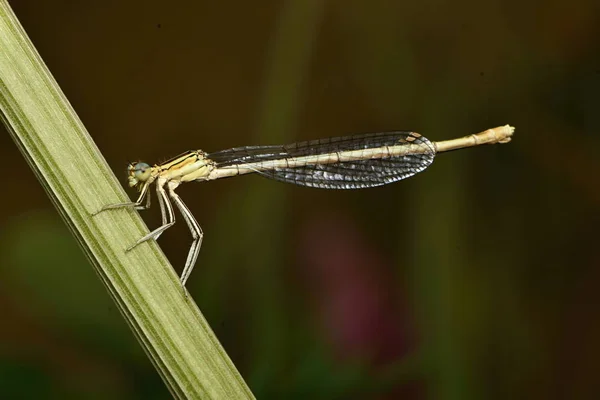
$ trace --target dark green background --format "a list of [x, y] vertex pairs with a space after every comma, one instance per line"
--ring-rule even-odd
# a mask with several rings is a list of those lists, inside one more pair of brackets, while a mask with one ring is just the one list
[[[25, 29], [112, 168], [126, 185], [124, 170], [128, 161], [158, 162], [189, 149], [217, 150], [242, 145], [274, 144], [371, 131], [414, 130], [434, 140], [450, 139], [508, 123], [517, 127], [513, 143], [442, 154], [424, 174], [387, 187], [358, 191], [328, 191], [295, 187], [250, 176], [182, 187], [179, 191], [205, 230], [204, 245], [188, 288], [256, 396], [263, 399], [593, 399], [600, 393], [600, 258], [598, 248], [600, 89], [600, 12], [597, 0], [561, 2], [492, 1], [236, 1], [16, 1], [11, 2]], [[163, 398], [170, 397], [60, 217], [5, 131], [0, 136], [0, 155], [3, 165], [0, 211], [0, 398], [106, 399]], [[191, 238], [182, 222], [160, 237], [161, 247], [180, 272]], [[143, 215], [151, 228], [161, 222], [155, 207]]]

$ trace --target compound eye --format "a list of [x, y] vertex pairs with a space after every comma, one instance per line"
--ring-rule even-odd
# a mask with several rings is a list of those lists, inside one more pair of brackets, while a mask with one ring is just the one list
[[141, 182], [146, 182], [150, 177], [152, 172], [152, 168], [148, 164], [139, 162], [140, 163], [130, 164], [128, 167], [128, 181], [130, 187], [138, 186]]
[[150, 176], [151, 171], [151, 167], [148, 164], [144, 163], [136, 163], [133, 169], [134, 171], [134, 175], [137, 180], [142, 182], [147, 180]]

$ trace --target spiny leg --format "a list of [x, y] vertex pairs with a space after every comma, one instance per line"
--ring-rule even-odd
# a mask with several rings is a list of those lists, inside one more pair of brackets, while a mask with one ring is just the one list
[[194, 267], [201, 247], [203, 236], [203, 231], [190, 211], [180, 197], [176, 194], [174, 190], [178, 185], [178, 183], [169, 184], [169, 194], [171, 198], [180, 211], [190, 230], [193, 239], [180, 280], [183, 287], [184, 286]]
[[[144, 210], [150, 208], [151, 198], [149, 190], [148, 191], [149, 185], [147, 182], [141, 189], [140, 194], [138, 198], [135, 202], [131, 202], [119, 203], [107, 205], [98, 210], [91, 215], [94, 216], [104, 211], [111, 209], [116, 209], [120, 208], [131, 207], [137, 210]], [[146, 196], [146, 204], [142, 204], [144, 199]]]
[[125, 251], [130, 251], [138, 245], [148, 240], [152, 239], [156, 240], [164, 231], [170, 227], [175, 224], [175, 218], [172, 206], [167, 196], [163, 186], [166, 182], [165, 180], [159, 179], [156, 185], [156, 189], [159, 202], [161, 206], [161, 211], [163, 219], [163, 225], [162, 225], [146, 235], [141, 238], [134, 244]]
[[[167, 215], [171, 215], [172, 216], [173, 224], [175, 220], [173, 211], [171, 206], [169, 213], [166, 212], [167, 210], [165, 206], [165, 201], [168, 202], [168, 201], [164, 195], [164, 189], [163, 191], [163, 195], [160, 194], [157, 196], [160, 209], [161, 213], [161, 217], [162, 223], [161, 227], [167, 225], [169, 222]], [[153, 239], [157, 240], [164, 231], [164, 230], [160, 232]], [[160, 182], [163, 184], [165, 183]]]

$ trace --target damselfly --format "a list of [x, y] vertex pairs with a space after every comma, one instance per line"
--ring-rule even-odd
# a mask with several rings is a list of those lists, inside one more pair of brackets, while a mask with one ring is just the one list
[[329, 189], [355, 189], [373, 187], [391, 183], [411, 176], [427, 168], [432, 162], [437, 153], [485, 144], [506, 143], [510, 141], [515, 128], [507, 125], [460, 138], [435, 143], [414, 132], [398, 132], [375, 133], [315, 140], [280, 146], [251, 146], [234, 148], [212, 153], [196, 150], [184, 153], [162, 164], [151, 166], [142, 162], [133, 163], [128, 166], [129, 187], [137, 187], [141, 193], [135, 202], [107, 205], [96, 213], [110, 209], [129, 207], [137, 209], [146, 209], [150, 207], [150, 185], [156, 182], [156, 190], [162, 217], [162, 225], [138, 240], [127, 251], [150, 239], [156, 240], [167, 229], [176, 223], [172, 202], [179, 210], [192, 233], [193, 241], [181, 277], [181, 282], [184, 286], [194, 267], [202, 242], [203, 232], [193, 215], [175, 191], [180, 184], [192, 181], [207, 181], [251, 173], [257, 173], [268, 178], [304, 186]]

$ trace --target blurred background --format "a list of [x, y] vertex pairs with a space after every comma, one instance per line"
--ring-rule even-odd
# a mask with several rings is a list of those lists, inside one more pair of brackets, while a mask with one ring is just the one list
[[[134, 0], [89, 2], [13, 0], [15, 13], [115, 173], [126, 187], [126, 164], [131, 161], [158, 162], [197, 147], [209, 152], [242, 145], [263, 145], [375, 131], [414, 130], [433, 140], [451, 139], [509, 123], [517, 128], [512, 143], [440, 154], [428, 171], [394, 185], [360, 191], [330, 191], [295, 187], [253, 176], [182, 186], [179, 192], [205, 230], [203, 249], [187, 287], [255, 395], [262, 399], [600, 399], [600, 255], [596, 252], [600, 197], [598, 147], [600, 143], [600, 6], [596, 0], [561, 2], [485, 1], [329, 1], [307, 0], [236, 2]], [[0, 154], [10, 173], [4, 173], [0, 203], [0, 398], [164, 399], [169, 394], [70, 233], [3, 127]], [[182, 222], [160, 237], [160, 246], [180, 273], [191, 239]], [[157, 206], [142, 215], [151, 228], [161, 223]]]

